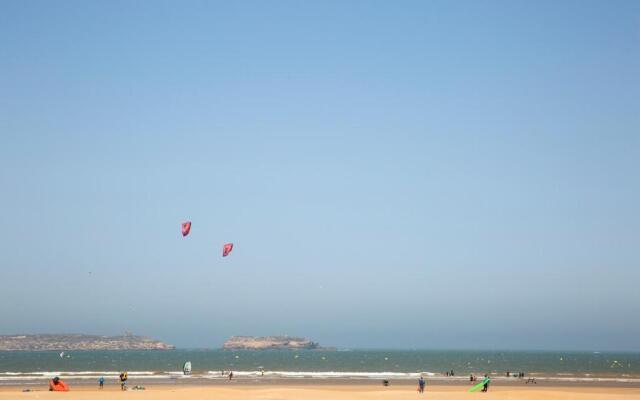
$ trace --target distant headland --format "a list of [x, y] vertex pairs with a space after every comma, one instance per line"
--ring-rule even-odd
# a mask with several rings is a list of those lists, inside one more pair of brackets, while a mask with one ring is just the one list
[[264, 337], [244, 336], [233, 336], [223, 343], [223, 349], [261, 350], [272, 349], [290, 349], [294, 350], [298, 349], [319, 350], [332, 350], [329, 348], [321, 347], [318, 342], [314, 342], [306, 338], [283, 336], [268, 336]]
[[120, 336], [105, 336], [78, 334], [42, 334], [40, 335], [0, 335], [0, 351], [35, 351], [58, 350], [170, 350], [175, 349], [175, 346], [150, 338], [128, 334]]

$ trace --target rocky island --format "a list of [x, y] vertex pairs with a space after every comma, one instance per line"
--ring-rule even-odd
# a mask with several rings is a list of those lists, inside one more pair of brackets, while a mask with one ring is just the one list
[[270, 349], [318, 349], [327, 350], [321, 347], [317, 342], [313, 342], [306, 338], [283, 336], [268, 336], [264, 337], [242, 336], [233, 336], [223, 344], [223, 349], [261, 350]]
[[58, 350], [166, 350], [170, 350], [176, 347], [150, 338], [128, 334], [120, 336], [106, 336], [75, 334], [42, 334], [40, 335], [0, 335], [0, 351], [35, 351]]

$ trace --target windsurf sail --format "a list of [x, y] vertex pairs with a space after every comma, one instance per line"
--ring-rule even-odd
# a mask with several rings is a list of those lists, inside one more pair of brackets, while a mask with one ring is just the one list
[[184, 375], [190, 375], [192, 371], [192, 366], [190, 361], [186, 361], [183, 366], [183, 371]]

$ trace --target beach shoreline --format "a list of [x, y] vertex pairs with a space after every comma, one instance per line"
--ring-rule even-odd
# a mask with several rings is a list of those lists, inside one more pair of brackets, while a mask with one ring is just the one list
[[[235, 378], [230, 381], [226, 379], [200, 379], [196, 378], [187, 380], [175, 379], [160, 380], [145, 378], [129, 378], [128, 387], [139, 385], [146, 387], [165, 388], [211, 387], [215, 388], [296, 387], [304, 388], [317, 387], [325, 388], [330, 387], [381, 388], [411, 388], [417, 385], [417, 379], [388, 379], [389, 387], [382, 386], [383, 379], [356, 379], [334, 378], [323, 379], [305, 378]], [[522, 380], [496, 379], [492, 378], [491, 384], [492, 388], [530, 389], [545, 388], [595, 388], [617, 388], [640, 389], [640, 380], [628, 381], [537, 381], [537, 383], [526, 383], [526, 379]], [[47, 379], [32, 380], [34, 381], [22, 382], [6, 382], [0, 383], [0, 390], [13, 390], [30, 388], [47, 390]], [[479, 382], [473, 383], [459, 379], [427, 379], [427, 386], [432, 387], [454, 387], [468, 389]], [[97, 380], [65, 378], [65, 382], [69, 383], [74, 389], [90, 390], [97, 387]], [[108, 380], [104, 383], [106, 388], [119, 388], [119, 383], [115, 380]]]

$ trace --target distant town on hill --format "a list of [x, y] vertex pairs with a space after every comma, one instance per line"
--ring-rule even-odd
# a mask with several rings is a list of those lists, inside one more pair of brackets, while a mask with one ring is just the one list
[[76, 334], [51, 334], [29, 335], [0, 335], [0, 351], [35, 351], [58, 350], [166, 350], [175, 349], [175, 346], [151, 338], [133, 335], [129, 333], [121, 336], [107, 336]]

